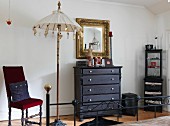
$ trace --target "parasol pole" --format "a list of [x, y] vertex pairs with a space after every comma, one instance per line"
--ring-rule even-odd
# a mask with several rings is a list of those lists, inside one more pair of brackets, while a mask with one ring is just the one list
[[59, 102], [59, 52], [60, 40], [62, 36], [61, 33], [61, 25], [59, 24], [56, 26], [58, 27], [57, 40], [57, 82], [56, 80], [57, 86], [57, 111], [56, 112], [57, 116], [57, 120], [59, 120], [59, 104], [58, 106]]

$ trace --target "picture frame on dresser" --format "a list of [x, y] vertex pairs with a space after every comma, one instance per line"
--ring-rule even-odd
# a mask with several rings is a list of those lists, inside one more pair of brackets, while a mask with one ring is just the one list
[[79, 67], [86, 67], [87, 65], [87, 61], [76, 61], [76, 66]]
[[95, 57], [93, 58], [94, 62], [94, 67], [98, 67], [103, 65], [102, 62], [103, 64], [103, 59], [100, 57]]
[[105, 63], [105, 67], [112, 67], [113, 66], [112, 59], [104, 59]]

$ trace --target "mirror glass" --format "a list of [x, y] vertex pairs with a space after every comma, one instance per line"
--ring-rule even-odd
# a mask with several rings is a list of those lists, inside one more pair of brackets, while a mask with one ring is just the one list
[[94, 53], [95, 52], [103, 52], [103, 48], [101, 47], [103, 47], [102, 40], [103, 42], [102, 38], [103, 32], [101, 31], [103, 31], [102, 27], [91, 27], [85, 26], [84, 29], [84, 40], [83, 38], [84, 44], [84, 49], [88, 49], [91, 45], [91, 47]]
[[86, 58], [87, 52], [90, 46], [93, 51], [93, 56], [98, 57], [106, 58], [110, 58], [110, 50], [109, 33], [110, 21], [106, 20], [102, 20], [90, 19], [77, 18], [76, 20], [82, 28], [82, 32], [77, 32], [76, 45], [76, 58], [78, 59], [82, 58]]

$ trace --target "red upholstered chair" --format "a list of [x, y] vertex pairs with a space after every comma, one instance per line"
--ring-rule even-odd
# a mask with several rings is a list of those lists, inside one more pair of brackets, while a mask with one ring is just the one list
[[[8, 99], [9, 116], [8, 126], [11, 126], [11, 108], [13, 108], [20, 109], [22, 113], [21, 122], [22, 126], [29, 124], [37, 124], [41, 126], [42, 124], [42, 118], [41, 120], [42, 114], [42, 104], [44, 102], [40, 99], [32, 98], [30, 97], [26, 99], [19, 101], [17, 101], [13, 102], [11, 94], [10, 84], [16, 84], [14, 83], [25, 81], [25, 78], [23, 68], [22, 66], [3, 66], [3, 70], [5, 82], [7, 95]], [[40, 106], [40, 112], [37, 114], [33, 115], [29, 117], [28, 116], [28, 108], [34, 107], [35, 106]], [[36, 117], [34, 116], [39, 116], [40, 118], [39, 122], [34, 122], [28, 121], [29, 118]], [[24, 116], [24, 112], [26, 111], [26, 116]]]

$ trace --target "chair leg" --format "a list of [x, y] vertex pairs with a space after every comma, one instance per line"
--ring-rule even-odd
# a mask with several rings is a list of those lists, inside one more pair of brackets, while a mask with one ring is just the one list
[[26, 118], [28, 118], [28, 109], [26, 109]]
[[22, 114], [21, 121], [22, 126], [24, 126], [24, 110], [22, 110]]
[[9, 117], [8, 122], [8, 126], [11, 126], [11, 107], [9, 107], [9, 113], [8, 117], [9, 115], [8, 119]]
[[27, 126], [28, 116], [28, 109], [26, 109], [26, 117], [25, 122], [25, 126]]
[[40, 123], [39, 121], [40, 125], [41, 126], [42, 124], [42, 105], [40, 105]]

